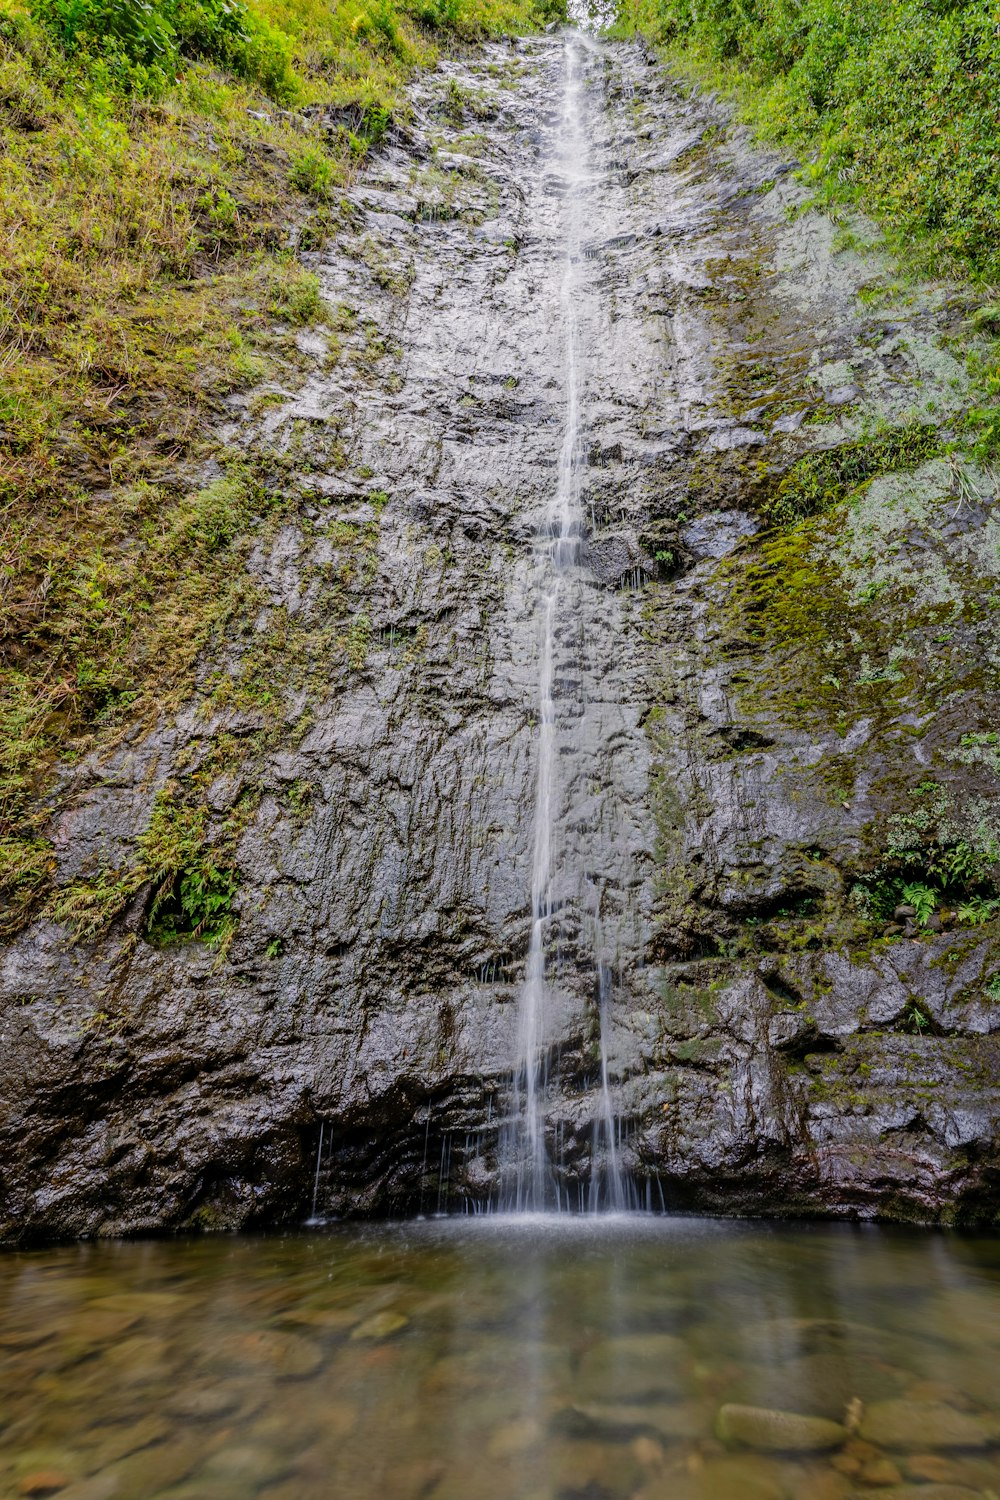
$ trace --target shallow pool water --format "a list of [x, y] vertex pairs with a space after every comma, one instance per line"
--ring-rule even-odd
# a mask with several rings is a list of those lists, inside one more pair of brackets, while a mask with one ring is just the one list
[[1000, 1239], [860, 1228], [741, 1225], [635, 1217], [592, 1220], [443, 1220], [395, 1226], [336, 1227], [286, 1236], [108, 1244], [17, 1254], [0, 1259], [0, 1495], [59, 1495], [65, 1499], [316, 1500], [321, 1496], [369, 1500], [690, 1500], [814, 1500], [875, 1493], [926, 1500], [1000, 1496]]

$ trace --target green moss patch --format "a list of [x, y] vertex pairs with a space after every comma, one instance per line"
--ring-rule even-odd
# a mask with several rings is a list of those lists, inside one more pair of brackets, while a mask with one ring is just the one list
[[831, 508], [873, 478], [901, 469], [912, 468], [943, 451], [941, 439], [936, 427], [915, 424], [898, 429], [889, 428], [863, 439], [807, 455], [797, 461], [761, 506], [762, 513], [771, 524], [787, 525]]

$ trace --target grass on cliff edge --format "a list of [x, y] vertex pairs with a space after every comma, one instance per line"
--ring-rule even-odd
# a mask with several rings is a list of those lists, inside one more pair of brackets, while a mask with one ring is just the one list
[[338, 229], [339, 196], [365, 154], [405, 113], [402, 88], [416, 69], [432, 66], [442, 45], [531, 28], [546, 18], [546, 0], [0, 0], [0, 260], [0, 706], [0, 905], [11, 928], [46, 885], [51, 862], [42, 797], [56, 761], [86, 745], [89, 735], [153, 706], [191, 678], [198, 653], [248, 603], [239, 552], [276, 503], [253, 458], [206, 485], [194, 481], [218, 447], [212, 433], [226, 396], [293, 358], [296, 329], [323, 316], [317, 281], [298, 264], [295, 246], [317, 248]]
[[994, 0], [617, 0], [618, 31], [641, 33], [664, 50], [667, 60], [681, 73], [729, 94], [759, 138], [791, 148], [806, 160], [800, 175], [813, 186], [817, 204], [835, 215], [844, 205], [857, 205], [879, 222], [890, 250], [920, 274], [947, 274], [978, 286], [984, 303], [970, 322], [970, 368], [975, 396], [961, 426], [972, 455], [989, 466], [1000, 462], [1000, 106], [1000, 14]]
[[897, 248], [921, 242], [929, 259], [991, 284], [1000, 281], [1000, 21], [994, 0], [619, 0], [620, 23], [665, 46], [674, 61], [737, 94], [751, 124], [763, 138], [815, 153], [809, 173], [831, 202], [856, 200], [879, 219]]

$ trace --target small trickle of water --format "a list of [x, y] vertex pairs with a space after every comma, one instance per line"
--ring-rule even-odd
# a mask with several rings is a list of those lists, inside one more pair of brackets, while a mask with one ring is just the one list
[[633, 1186], [622, 1170], [619, 1135], [620, 1123], [614, 1111], [609, 1082], [608, 1043], [612, 981], [611, 969], [605, 964], [599, 966], [600, 1063], [601, 1075], [600, 1111], [594, 1123], [592, 1153], [592, 1167], [588, 1206], [592, 1212], [607, 1210], [621, 1212], [636, 1206]]
[[316, 1161], [311, 1209], [310, 1222], [317, 1222], [317, 1209], [324, 1136], [324, 1122], [321, 1121]]
[[[518, 1058], [514, 1079], [512, 1116], [500, 1146], [506, 1184], [499, 1204], [505, 1211], [532, 1212], [570, 1208], [569, 1194], [561, 1191], [545, 1138], [545, 1105], [549, 1081], [545, 1023], [550, 984], [547, 949], [551, 946], [558, 810], [558, 738], [560, 726], [579, 716], [583, 704], [559, 696], [556, 685], [566, 658], [559, 643], [580, 636], [578, 589], [583, 515], [583, 478], [586, 465], [582, 423], [581, 273], [588, 156], [584, 115], [583, 38], [568, 32], [564, 44], [564, 85], [559, 168], [564, 191], [565, 260], [560, 286], [560, 305], [564, 342], [565, 423], [555, 487], [541, 519], [536, 546], [539, 564], [541, 645], [539, 674], [538, 753], [535, 796], [530, 941], [519, 1015]], [[594, 1129], [594, 1172], [588, 1207], [622, 1209], [627, 1206], [609, 1086], [606, 1038], [611, 979], [600, 966], [601, 1108]], [[579, 671], [564, 674], [567, 679], [579, 681]]]

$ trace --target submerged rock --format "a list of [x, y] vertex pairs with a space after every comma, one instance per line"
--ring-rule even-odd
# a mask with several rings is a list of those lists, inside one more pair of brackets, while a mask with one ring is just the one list
[[682, 1339], [668, 1334], [649, 1334], [607, 1339], [591, 1347], [581, 1356], [575, 1382], [576, 1388], [582, 1398], [598, 1401], [613, 1393], [620, 1401], [674, 1394], [683, 1389], [683, 1375], [688, 1363], [688, 1351]]
[[277, 1379], [296, 1379], [314, 1374], [323, 1362], [323, 1351], [316, 1345], [299, 1335], [274, 1330], [258, 1329], [248, 1333], [224, 1335], [216, 1341], [206, 1356], [214, 1366], [240, 1371], [248, 1366]]
[[874, 1403], [865, 1410], [859, 1429], [860, 1436], [868, 1441], [890, 1449], [962, 1448], [981, 1448], [1000, 1440], [1000, 1418], [986, 1418], [937, 1402], [896, 1400]]
[[635, 1496], [635, 1500], [785, 1500], [787, 1492], [783, 1475], [779, 1470], [757, 1467], [764, 1462], [751, 1455], [745, 1459], [721, 1458], [709, 1459], [688, 1472], [669, 1471], [665, 1474], [651, 1477]]
[[720, 1407], [716, 1421], [716, 1434], [726, 1444], [740, 1444], [763, 1451], [818, 1452], [840, 1446], [849, 1437], [846, 1428], [833, 1421], [792, 1412], [731, 1404]]
[[842, 1421], [850, 1403], [882, 1400], [900, 1393], [903, 1377], [885, 1364], [892, 1342], [883, 1336], [877, 1356], [866, 1360], [850, 1347], [803, 1356], [799, 1359], [785, 1357], [777, 1364], [749, 1370], [725, 1393], [739, 1404], [792, 1410]]
[[387, 1309], [368, 1318], [353, 1329], [350, 1335], [352, 1340], [380, 1340], [391, 1336], [408, 1325], [409, 1319], [405, 1314]]
[[575, 1434], [601, 1437], [613, 1441], [625, 1441], [639, 1434], [651, 1434], [671, 1440], [696, 1437], [704, 1434], [707, 1428], [706, 1413], [700, 1405], [691, 1402], [673, 1405], [652, 1401], [640, 1401], [632, 1403], [579, 1403], [559, 1410], [554, 1420], [558, 1428]]
[[[981, 1491], [959, 1485], [949, 1484], [930, 1483], [924, 1484], [903, 1485], [880, 1489], [876, 1492], [882, 1500], [971, 1500], [982, 1495]], [[850, 1492], [849, 1500], [869, 1500], [873, 1492], [868, 1489]]]

